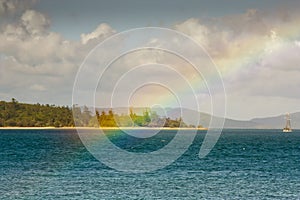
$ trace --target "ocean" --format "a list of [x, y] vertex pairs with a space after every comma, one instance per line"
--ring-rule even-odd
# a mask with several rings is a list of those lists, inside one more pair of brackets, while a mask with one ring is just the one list
[[[99, 161], [85, 148], [75, 130], [0, 130], [0, 199], [118, 199], [263, 199], [300, 199], [300, 130], [292, 133], [283, 133], [279, 130], [224, 130], [219, 140], [211, 152], [204, 158], [200, 159], [198, 155], [201, 143], [205, 135], [205, 131], [198, 131], [193, 143], [184, 154], [169, 166], [152, 172], [140, 173], [121, 172], [106, 166]], [[149, 152], [163, 147], [165, 141], [171, 140], [177, 132], [165, 130], [150, 139], [129, 140], [126, 136], [109, 138], [120, 147], [135, 152]]]

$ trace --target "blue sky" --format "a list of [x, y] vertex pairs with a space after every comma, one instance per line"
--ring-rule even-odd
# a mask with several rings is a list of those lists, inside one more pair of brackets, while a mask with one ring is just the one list
[[270, 10], [289, 5], [290, 2], [277, 0], [251, 1], [227, 0], [212, 0], [208, 1], [194, 0], [189, 0], [185, 1], [181, 0], [164, 1], [158, 0], [128, 0], [124, 1], [120, 0], [90, 0], [86, 1], [76, 0], [56, 0], [52, 1], [42, 0], [34, 7], [38, 10], [47, 14], [51, 19], [52, 23], [51, 30], [61, 33], [66, 37], [77, 40], [82, 32], [89, 32], [95, 29], [101, 23], [108, 23], [118, 31], [123, 31], [128, 29], [146, 26], [152, 26], [169, 27], [179, 22], [192, 18], [214, 18], [246, 12], [249, 8], [253, 9]]

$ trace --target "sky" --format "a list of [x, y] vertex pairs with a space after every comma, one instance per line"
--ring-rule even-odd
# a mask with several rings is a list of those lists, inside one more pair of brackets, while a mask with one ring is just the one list
[[[106, 47], [105, 52], [98, 50], [99, 55], [90, 56], [91, 62], [110, 57], [122, 51], [129, 42], [131, 47], [140, 44], [156, 47], [177, 47], [179, 51], [199, 63], [207, 63], [212, 60], [207, 66], [214, 65], [219, 73], [207, 77], [197, 74], [191, 65], [178, 57], [164, 51], [140, 51], [127, 54], [112, 64], [101, 84], [96, 87], [96, 105], [110, 106], [106, 98], [111, 95], [112, 88], [116, 88], [115, 106], [120, 106], [125, 103], [138, 106], [152, 106], [157, 105], [174, 107], [179, 106], [178, 99], [183, 101], [183, 105], [191, 105], [193, 96], [184, 81], [191, 82], [201, 111], [211, 112], [212, 108], [222, 105], [224, 91], [214, 89], [213, 86], [221, 76], [226, 96], [226, 116], [235, 119], [250, 119], [255, 117], [274, 116], [289, 112], [300, 111], [300, 16], [299, 12], [300, 4], [296, 1], [239, 1], [235, 0], [221, 1], [199, 1], [195, 0], [185, 1], [174, 0], [170, 1], [118, 0], [102, 1], [56, 0], [52, 1], [42, 0], [0, 0], [0, 100], [9, 100], [15, 97], [19, 102], [36, 103], [45, 103], [61, 105], [71, 105], [73, 89], [76, 76], [86, 57], [96, 46], [117, 34], [136, 28], [151, 27], [167, 28], [186, 35], [202, 47], [205, 51], [200, 52], [186, 42], [175, 44], [173, 35], [159, 39], [150, 37], [145, 39], [143, 35], [134, 34], [115, 41], [113, 45]], [[87, 77], [83, 82], [86, 91], [93, 89]], [[163, 84], [142, 85], [145, 80], [155, 82], [163, 82]], [[133, 68], [148, 64], [148, 68]], [[211, 97], [216, 100], [212, 106]]]

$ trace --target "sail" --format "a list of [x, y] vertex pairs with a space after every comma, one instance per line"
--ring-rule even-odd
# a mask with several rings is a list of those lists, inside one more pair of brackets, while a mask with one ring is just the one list
[[290, 115], [288, 112], [286, 115], [286, 125], [283, 130], [283, 132], [292, 132], [291, 125], [291, 120]]

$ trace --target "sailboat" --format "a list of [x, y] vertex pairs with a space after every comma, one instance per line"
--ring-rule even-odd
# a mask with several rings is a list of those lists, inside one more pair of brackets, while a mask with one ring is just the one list
[[288, 112], [286, 115], [286, 125], [283, 129], [283, 132], [287, 133], [292, 132], [291, 125], [291, 120], [290, 115]]

